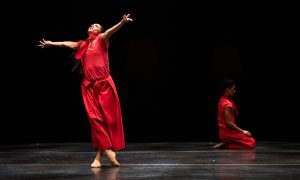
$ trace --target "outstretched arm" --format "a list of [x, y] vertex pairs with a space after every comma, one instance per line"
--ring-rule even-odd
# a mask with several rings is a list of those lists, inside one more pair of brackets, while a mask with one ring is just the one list
[[130, 18], [129, 19], [130, 14], [126, 14], [128, 15], [123, 15], [123, 17], [121, 21], [112, 27], [106, 30], [103, 34], [103, 40], [107, 41], [111, 36], [113, 34], [117, 31], [126, 23], [130, 21], [134, 21]]
[[75, 49], [77, 48], [80, 43], [78, 42], [67, 41], [57, 42], [53, 42], [48, 40], [42, 39], [40, 42], [39, 40], [40, 44], [38, 46], [42, 48], [49, 46], [64, 47]]

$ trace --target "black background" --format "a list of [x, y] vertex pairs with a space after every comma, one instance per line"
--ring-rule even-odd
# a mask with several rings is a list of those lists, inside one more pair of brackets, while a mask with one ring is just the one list
[[160, 1], [114, 0], [110, 1], [70, 2], [40, 1], [32, 5], [22, 2], [8, 2], [7, 12], [2, 12], [1, 64], [2, 86], [1, 126], [0, 127], [1, 143], [75, 142], [90, 142], [90, 129], [81, 99], [79, 74], [71, 71], [73, 65], [72, 50], [52, 47], [42, 49], [38, 47], [39, 40], [43, 38], [54, 41], [75, 41], [86, 38], [86, 32], [91, 23], [99, 23], [106, 29], [119, 22], [124, 14], [130, 13], [134, 21], [123, 26], [110, 40], [110, 59], [111, 73], [117, 86], [122, 108], [126, 142], [198, 141], [218, 141], [217, 121], [218, 81], [228, 77], [237, 81], [237, 91], [235, 99], [241, 115], [236, 124], [245, 129], [250, 130], [258, 141], [271, 140], [285, 140], [298, 141], [300, 136], [297, 124], [299, 120], [299, 89], [298, 84], [299, 68], [299, 32], [296, 7], [291, 4], [242, 4], [213, 2], [209, 3], [182, 1]]

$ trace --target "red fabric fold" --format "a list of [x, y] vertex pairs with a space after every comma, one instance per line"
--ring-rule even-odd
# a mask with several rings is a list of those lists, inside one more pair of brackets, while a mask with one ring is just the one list
[[85, 55], [88, 48], [90, 42], [98, 37], [99, 34], [95, 35], [91, 34], [89, 37], [80, 44], [77, 51], [75, 55], [75, 58], [79, 60], [82, 59], [83, 56]]

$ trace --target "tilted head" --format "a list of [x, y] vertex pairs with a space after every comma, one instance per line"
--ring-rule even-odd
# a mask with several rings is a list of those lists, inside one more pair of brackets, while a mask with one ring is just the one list
[[87, 34], [98, 34], [102, 32], [103, 27], [99, 24], [95, 23], [96, 24], [93, 24], [89, 27], [87, 32], [89, 33]]

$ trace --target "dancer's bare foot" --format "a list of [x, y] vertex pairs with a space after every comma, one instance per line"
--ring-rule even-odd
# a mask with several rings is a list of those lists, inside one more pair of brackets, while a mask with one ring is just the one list
[[101, 162], [102, 154], [101, 156], [102, 152], [98, 151], [94, 161], [91, 165], [92, 168], [100, 168], [101, 166]]
[[225, 145], [226, 144], [222, 142], [220, 143], [219, 143], [213, 146], [213, 149], [219, 149], [224, 147]]
[[115, 167], [120, 167], [120, 165], [118, 161], [116, 159], [116, 153], [113, 151], [109, 149], [110, 150], [105, 150], [105, 152], [108, 158], [111, 163], [112, 166]]
[[95, 159], [93, 163], [91, 165], [92, 168], [100, 168], [101, 167], [101, 163], [97, 160]]

